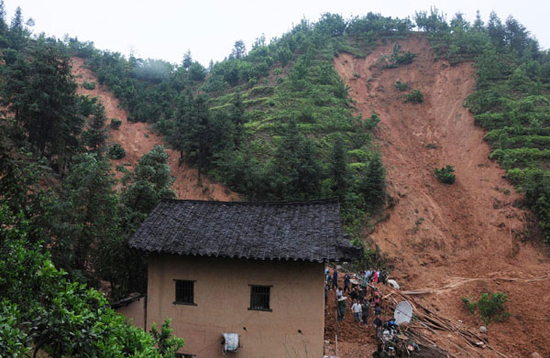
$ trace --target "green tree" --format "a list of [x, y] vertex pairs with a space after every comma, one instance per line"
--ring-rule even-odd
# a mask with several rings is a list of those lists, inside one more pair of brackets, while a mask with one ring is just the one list
[[0, 48], [6, 48], [8, 44], [8, 34], [9, 28], [6, 22], [6, 16], [4, 0], [0, 0]]
[[239, 40], [235, 42], [234, 47], [231, 53], [231, 55], [230, 57], [238, 60], [243, 58], [246, 54], [246, 47], [243, 41], [241, 40]]
[[190, 66], [194, 63], [193, 62], [190, 49], [184, 55], [182, 63], [182, 66], [187, 70], [189, 70]]
[[56, 238], [52, 245], [51, 251], [56, 264], [84, 282], [96, 283], [102, 278], [95, 274], [101, 269], [94, 263], [104, 242], [108, 242], [119, 233], [118, 226], [118, 198], [114, 189], [115, 180], [112, 173], [110, 161], [93, 154], [82, 154], [74, 157], [74, 162], [69, 173], [64, 179], [59, 202], [56, 208], [56, 222], [53, 234]]
[[368, 210], [373, 210], [383, 205], [386, 200], [386, 191], [385, 193], [386, 182], [385, 169], [380, 154], [376, 153], [370, 160], [367, 167], [359, 177], [357, 185], [357, 190], [361, 195], [365, 203]]
[[39, 40], [31, 52], [29, 57], [20, 57], [4, 71], [4, 81], [3, 102], [14, 115], [17, 125], [24, 129], [33, 152], [36, 157], [46, 156], [60, 172], [66, 171], [69, 158], [79, 150], [80, 146], [79, 137], [83, 124], [83, 120], [78, 114], [76, 91], [77, 86], [71, 74], [69, 57], [58, 51], [56, 47]]
[[123, 180], [126, 184], [121, 194], [121, 205], [120, 209], [121, 225], [120, 225], [124, 239], [119, 240], [115, 238], [106, 244], [107, 251], [102, 252], [106, 254], [100, 258], [108, 263], [104, 267], [109, 267], [112, 272], [109, 277], [114, 284], [115, 294], [119, 296], [133, 292], [145, 292], [146, 288], [147, 267], [143, 256], [128, 248], [127, 241], [135, 232], [152, 209], [164, 198], [174, 198], [175, 194], [170, 188], [174, 180], [171, 176], [169, 166], [167, 162], [168, 157], [162, 145], [157, 145], [140, 159], [133, 172], [128, 174]]
[[84, 141], [85, 145], [92, 151], [97, 153], [101, 153], [105, 150], [105, 146], [106, 140], [108, 136], [107, 133], [108, 129], [106, 127], [107, 118], [105, 114], [104, 106], [100, 103], [95, 103], [91, 114], [91, 118], [88, 119], [88, 123], [87, 128], [82, 134]]
[[268, 170], [269, 176], [272, 181], [273, 192], [278, 199], [289, 198], [302, 199], [314, 197], [318, 192], [320, 188], [320, 181], [322, 173], [322, 169], [319, 162], [317, 150], [314, 143], [310, 140], [306, 138], [300, 133], [294, 120], [289, 121], [284, 130], [284, 135], [277, 147], [272, 161]]
[[347, 149], [346, 144], [342, 135], [337, 135], [333, 143], [330, 158], [329, 174], [333, 182], [332, 189], [341, 199], [344, 195], [348, 188], [350, 178]]
[[26, 43], [28, 38], [28, 34], [25, 29], [24, 24], [24, 20], [21, 8], [18, 6], [12, 19], [9, 29], [8, 37], [9, 43], [9, 47], [13, 49], [19, 50], [23, 49]]

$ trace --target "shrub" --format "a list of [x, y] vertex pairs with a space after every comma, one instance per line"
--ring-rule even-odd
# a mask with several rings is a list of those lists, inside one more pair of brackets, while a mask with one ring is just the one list
[[441, 182], [447, 184], [452, 184], [455, 182], [456, 178], [454, 174], [454, 166], [450, 165], [445, 166], [447, 167], [443, 167], [440, 169], [435, 168], [434, 172], [437, 179]]
[[108, 153], [108, 157], [115, 160], [124, 158], [126, 154], [124, 149], [120, 144], [116, 143], [109, 147]]
[[120, 127], [122, 123], [122, 121], [121, 120], [116, 118], [112, 118], [110, 124], [110, 128], [114, 130], [118, 130]]
[[418, 104], [423, 102], [423, 95], [419, 89], [417, 89], [413, 91], [405, 96], [404, 104], [405, 103], [410, 102], [414, 104]]
[[90, 82], [84, 81], [82, 85], [83, 88], [87, 90], [93, 90], [97, 87], [96, 86], [95, 82]]
[[404, 82], [402, 82], [398, 80], [395, 85], [395, 88], [399, 90], [400, 91], [406, 91], [410, 89], [410, 87], [408, 83]]
[[478, 309], [481, 319], [487, 324], [492, 321], [503, 321], [509, 317], [510, 313], [506, 311], [504, 305], [508, 301], [507, 294], [500, 292], [494, 293], [482, 293], [478, 301], [476, 302], [471, 302], [469, 298], [463, 297], [462, 300], [466, 308], [469, 310], [470, 314], [474, 314], [476, 309]]

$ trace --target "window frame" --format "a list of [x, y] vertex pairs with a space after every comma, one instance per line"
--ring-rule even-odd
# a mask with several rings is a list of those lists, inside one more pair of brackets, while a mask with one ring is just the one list
[[[174, 305], [178, 305], [197, 306], [195, 299], [194, 288], [196, 280], [190, 280], [174, 279], [175, 287], [174, 285], [175, 293], [175, 298], [173, 303]], [[178, 283], [186, 283], [191, 284], [191, 302], [185, 301], [178, 301]], [[179, 288], [182, 290], [185, 290], [184, 286], [183, 288]]]
[[[271, 290], [273, 286], [271, 285], [263, 285], [249, 284], [250, 290], [250, 304], [248, 310], [258, 311], [271, 312], [273, 311], [271, 307]], [[265, 297], [266, 293], [264, 292], [254, 292], [254, 289], [259, 289], [257, 288], [266, 289], [267, 289], [267, 308], [260, 308], [259, 306], [255, 307], [253, 307], [254, 300], [254, 296], [257, 295], [264, 295]]]

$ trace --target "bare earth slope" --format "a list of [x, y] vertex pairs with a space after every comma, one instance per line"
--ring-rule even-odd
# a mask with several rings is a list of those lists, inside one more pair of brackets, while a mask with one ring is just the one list
[[[419, 300], [454, 321], [462, 320], [469, 327], [476, 329], [483, 323], [466, 313], [460, 297], [468, 296], [476, 300], [483, 291], [500, 291], [508, 293], [511, 316], [506, 323], [490, 323], [488, 334], [489, 343], [508, 357], [525, 357], [536, 350], [545, 357], [550, 357], [550, 282], [548, 278], [550, 263], [542, 248], [523, 243], [521, 238], [529, 213], [511, 206], [519, 197], [503, 177], [505, 173], [496, 163], [488, 159], [489, 147], [483, 140], [484, 131], [474, 125], [473, 115], [462, 105], [475, 86], [474, 70], [468, 62], [451, 67], [445, 60], [435, 60], [427, 40], [415, 37], [400, 42], [403, 51], [415, 52], [417, 56], [412, 64], [384, 70], [375, 65], [383, 54], [391, 55], [393, 42], [378, 46], [366, 59], [356, 59], [344, 53], [335, 59], [335, 67], [350, 88], [358, 110], [368, 117], [374, 110], [381, 118], [377, 137], [387, 171], [388, 191], [398, 201], [390, 211], [390, 219], [377, 226], [372, 236], [383, 252], [395, 260], [396, 269], [393, 274], [405, 289], [434, 289], [434, 293], [425, 295]], [[420, 89], [424, 96], [424, 104], [403, 103], [403, 94], [394, 87], [397, 80], [409, 83], [412, 89]], [[441, 184], [434, 177], [434, 169], [449, 164], [454, 165], [457, 179], [454, 185]], [[436, 341], [458, 357], [467, 355], [441, 335]], [[494, 352], [480, 349], [469, 353], [481, 357], [499, 356]]]
[[[93, 73], [84, 66], [84, 60], [80, 58], [72, 58], [73, 72], [79, 85], [86, 81], [96, 83], [96, 88], [92, 90], [87, 90], [79, 86], [78, 93], [92, 97], [99, 97], [104, 106], [108, 119], [117, 118], [121, 120], [122, 124], [119, 130], [110, 130], [108, 143], [119, 143], [126, 150], [126, 157], [119, 160], [113, 160], [114, 167], [128, 163], [127, 169], [131, 171], [141, 157], [155, 146], [160, 144], [164, 145], [169, 157], [168, 161], [175, 181], [172, 187], [178, 199], [216, 200], [229, 201], [238, 200], [238, 196], [225, 188], [220, 183], [215, 183], [202, 176], [202, 187], [197, 185], [198, 181], [197, 170], [189, 167], [184, 164], [178, 165], [179, 153], [167, 148], [161, 136], [153, 132], [146, 123], [132, 123], [127, 120], [127, 113], [119, 106], [119, 102], [109, 90], [98, 83]], [[121, 173], [117, 173], [117, 177], [122, 177]]]

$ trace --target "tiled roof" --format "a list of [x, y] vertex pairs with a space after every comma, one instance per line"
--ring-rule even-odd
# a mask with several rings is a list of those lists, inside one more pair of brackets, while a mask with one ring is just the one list
[[321, 200], [298, 202], [232, 202], [173, 200], [163, 200], [148, 216], [129, 243], [129, 247], [155, 253], [164, 253], [181, 255], [268, 260], [297, 260], [313, 262], [336, 261], [345, 261], [357, 258], [362, 254], [361, 250], [351, 246], [342, 231], [339, 204], [335, 198]]

